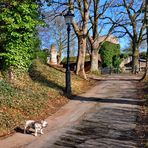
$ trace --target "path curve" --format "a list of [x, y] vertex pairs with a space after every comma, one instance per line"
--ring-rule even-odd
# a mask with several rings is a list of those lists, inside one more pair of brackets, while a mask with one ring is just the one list
[[69, 102], [69, 103], [64, 106], [56, 113], [52, 116], [47, 119], [49, 125], [45, 132], [44, 136], [35, 137], [31, 135], [25, 135], [21, 133], [17, 133], [12, 136], [2, 140], [0, 140], [0, 147], [13, 148], [17, 148], [21, 147], [26, 148], [33, 148], [31, 147], [40, 148], [53, 148], [76, 147], [85, 148], [89, 147], [114, 148], [133, 148], [137, 147], [136, 132], [135, 133], [136, 124], [136, 120], [140, 105], [142, 102], [136, 98], [137, 89], [136, 84], [139, 77], [127, 76], [111, 75], [104, 79], [101, 79], [95, 76], [94, 79], [98, 80], [98, 84], [87, 92], [81, 95], [73, 97]]

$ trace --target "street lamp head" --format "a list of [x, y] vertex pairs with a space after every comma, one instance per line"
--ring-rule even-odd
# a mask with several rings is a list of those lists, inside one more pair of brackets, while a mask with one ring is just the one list
[[72, 24], [73, 19], [74, 15], [71, 11], [70, 8], [68, 11], [64, 16], [66, 24]]

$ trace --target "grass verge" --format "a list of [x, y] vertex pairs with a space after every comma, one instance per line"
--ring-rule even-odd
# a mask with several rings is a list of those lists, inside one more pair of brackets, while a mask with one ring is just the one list
[[143, 80], [143, 81], [138, 84], [139, 92], [139, 96], [141, 99], [145, 99], [146, 100], [144, 104], [140, 107], [140, 111], [139, 115], [137, 119], [139, 125], [138, 127], [139, 143], [141, 147], [141, 144], [144, 148], [148, 148], [148, 76], [147, 78]]
[[[65, 72], [63, 72], [63, 70], [54, 69], [56, 68], [44, 64], [38, 60], [35, 60], [32, 65], [28, 74], [24, 74], [19, 77], [16, 79], [8, 82], [7, 80], [1, 78], [0, 81], [0, 136], [2, 137], [6, 135], [8, 135], [14, 132], [15, 132], [15, 128], [24, 123], [24, 120], [31, 119], [37, 119], [35, 120], [43, 119], [53, 114], [54, 113], [61, 107], [69, 101], [65, 94], [64, 95], [65, 81]], [[72, 90], [74, 94], [82, 93], [83, 92], [87, 90], [89, 86], [94, 82], [92, 81], [87, 81], [73, 74], [72, 75]]]

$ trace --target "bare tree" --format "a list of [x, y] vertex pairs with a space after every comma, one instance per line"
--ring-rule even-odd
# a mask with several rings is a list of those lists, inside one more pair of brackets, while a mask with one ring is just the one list
[[67, 34], [66, 33], [65, 23], [63, 19], [60, 18], [62, 17], [56, 17], [51, 23], [50, 21], [49, 27], [50, 25], [49, 30], [50, 34], [52, 37], [53, 43], [54, 41], [58, 49], [58, 63], [59, 65], [62, 59], [62, 53], [63, 51], [66, 47]]
[[[143, 1], [135, 0], [117, 0], [115, 4], [113, 9], [115, 13], [116, 12], [114, 17], [113, 18], [109, 17], [108, 18], [112, 23], [116, 24], [116, 29], [114, 32], [118, 37], [122, 37], [128, 35], [128, 36], [132, 42], [132, 72], [135, 73], [137, 68], [138, 63], [139, 49], [139, 48], [141, 44], [145, 38], [146, 33], [145, 31], [144, 14], [142, 12], [144, 8], [144, 3]], [[119, 24], [118, 25], [114, 19], [114, 18], [118, 16], [120, 16], [121, 19]]]
[[76, 12], [77, 14], [75, 16], [76, 19], [74, 20], [72, 25], [73, 25], [74, 30], [78, 40], [78, 50], [76, 74], [81, 75], [86, 79], [86, 76], [84, 66], [85, 62], [86, 46], [86, 41], [88, 30], [89, 11], [90, 3], [91, 5], [91, 0], [76, 0], [75, 2], [75, 6], [73, 5], [74, 1], [73, 0], [69, 0], [66, 2], [63, 0], [60, 1], [56, 0], [51, 1], [49, 0], [50, 7], [52, 7], [52, 13], [49, 15], [56, 17], [58, 15], [64, 15], [68, 9], [67, 9], [69, 6], [72, 11], [74, 7], [76, 8]]
[[75, 6], [77, 9], [79, 14], [79, 18], [77, 22], [74, 19], [73, 24], [74, 30], [76, 34], [78, 41], [78, 52], [77, 65], [76, 74], [82, 74], [85, 79], [87, 79], [85, 72], [84, 66], [85, 62], [86, 46], [87, 40], [88, 28], [89, 14], [89, 10], [91, 2], [91, 0], [86, 0], [80, 1], [82, 0], [78, 0], [76, 1], [77, 5]]
[[[100, 0], [93, 0], [91, 10], [90, 10], [91, 12], [89, 17], [91, 24], [91, 28], [88, 35], [88, 37], [91, 47], [91, 72], [98, 71], [98, 56], [99, 50], [101, 47], [101, 46], [106, 40], [111, 33], [113, 29], [114, 24], [112, 24], [109, 28], [107, 34], [106, 32], [106, 36], [100, 43], [100, 37], [103, 30], [107, 28], [103, 27], [105, 26], [104, 21], [103, 23], [102, 16], [103, 18], [105, 14], [108, 9], [112, 4], [114, 0], [104, 1], [104, 2]], [[92, 32], [93, 33], [90, 33], [91, 30]], [[93, 34], [91, 35], [89, 34]]]
[[[98, 71], [98, 54], [100, 46], [99, 37], [101, 30], [102, 32], [103, 26], [100, 20], [100, 23], [98, 23], [98, 20], [103, 16], [106, 11], [111, 5], [114, 0], [105, 1], [104, 3], [100, 0], [77, 0], [75, 1], [75, 5], [71, 5], [73, 4], [73, 0], [69, 0], [68, 6], [72, 8], [71, 9], [72, 11], [74, 7], [75, 9], [75, 19], [72, 24], [76, 35], [78, 40], [78, 54], [77, 63], [76, 74], [81, 75], [81, 73], [86, 80], [86, 76], [84, 67], [85, 63], [86, 47], [87, 40], [88, 38], [91, 46], [91, 71]], [[112, 26], [114, 25], [112, 25], [109, 30], [109, 32], [107, 36], [111, 33], [113, 27]], [[91, 33], [88, 32], [92, 31], [92, 34], [93, 35], [88, 35], [91, 34]], [[56, 8], [56, 13], [58, 9], [59, 11], [59, 8]], [[98, 25], [100, 28], [99, 32], [98, 30]], [[62, 12], [65, 13], [65, 12], [64, 8]], [[90, 29], [88, 29], [88, 27], [89, 25], [90, 27]], [[66, 3], [63, 3], [63, 7], [65, 4]], [[60, 3], [62, 5], [62, 0]], [[59, 4], [59, 3], [58, 1], [56, 4]], [[105, 40], [107, 38], [106, 36]]]
[[[67, 10], [66, 7], [69, 8], [70, 6], [71, 12], [75, 6], [76, 13], [75, 18], [73, 21], [72, 25], [78, 41], [78, 54], [77, 59], [76, 74], [78, 75], [82, 75], [86, 80], [87, 78], [85, 72], [84, 66], [85, 62], [86, 46], [86, 42], [88, 30], [89, 11], [90, 3], [91, 5], [91, 0], [82, 0], [84, 1], [78, 0], [76, 2], [74, 7], [73, 2], [74, 4], [73, 0], [69, 0], [67, 4], [63, 3], [63, 6], [66, 6], [64, 11], [63, 9], [63, 11], [62, 15], [66, 13]], [[61, 3], [57, 2], [58, 4], [62, 4], [62, 1]], [[56, 11], [58, 9], [57, 7]]]
[[142, 78], [141, 79], [141, 80], [145, 79], [148, 75], [148, 14], [147, 16], [148, 12], [148, 0], [145, 0], [145, 10], [144, 8], [145, 12], [145, 21], [144, 21], [146, 25], [146, 48], [147, 46], [146, 50], [147, 48], [146, 53], [146, 63], [145, 72]]
[[[49, 1], [49, 8], [47, 5], [42, 8], [42, 13], [44, 17], [44, 19], [47, 25], [46, 27], [43, 27], [39, 29], [40, 35], [42, 39], [42, 45], [46, 47], [47, 49], [47, 45], [49, 48], [52, 43], [56, 44], [58, 55], [58, 64], [60, 64], [63, 56], [65, 56], [66, 51], [67, 47], [67, 33], [66, 26], [63, 15], [67, 9], [67, 4], [69, 4], [64, 2], [64, 1]], [[70, 44], [71, 49], [75, 49], [75, 34], [72, 30]], [[70, 54], [72, 55], [76, 53], [75, 52], [74, 50], [70, 50]]]

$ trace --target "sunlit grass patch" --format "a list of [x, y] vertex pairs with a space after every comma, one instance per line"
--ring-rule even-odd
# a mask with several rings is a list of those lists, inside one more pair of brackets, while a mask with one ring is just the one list
[[[0, 80], [0, 122], [0, 136], [11, 133], [13, 132], [15, 128], [24, 123], [24, 120], [31, 119], [43, 119], [54, 113], [62, 106], [69, 101], [68, 100], [68, 99], [64, 93], [65, 85], [65, 72], [62, 71], [64, 70], [59, 70], [53, 67], [44, 64], [38, 60], [35, 60], [32, 65], [29, 72], [27, 74], [23, 74], [21, 75], [16, 79], [9, 81], [4, 79], [4, 78]], [[73, 94], [80, 93], [86, 90], [90, 84], [90, 81], [87, 81], [79, 77], [72, 73], [72, 90]]]

